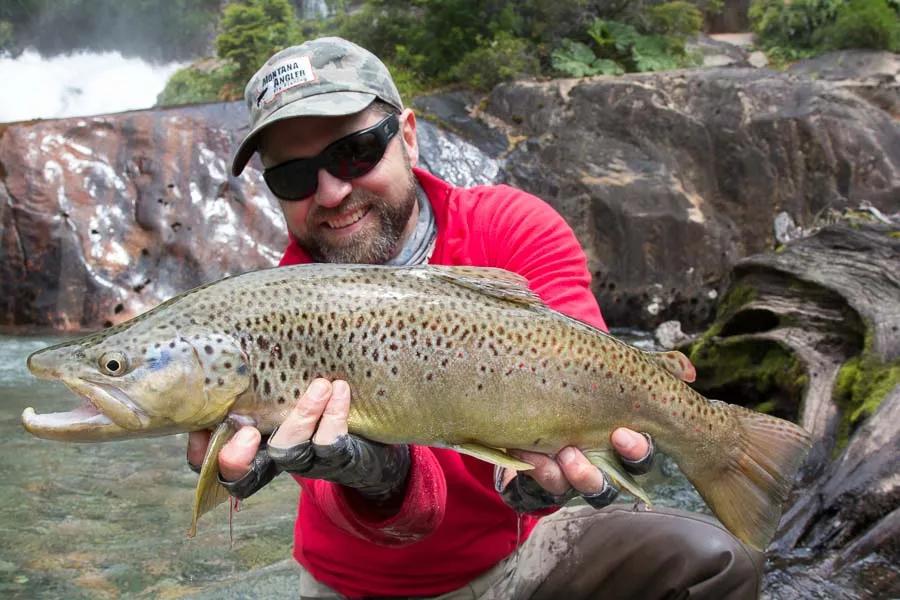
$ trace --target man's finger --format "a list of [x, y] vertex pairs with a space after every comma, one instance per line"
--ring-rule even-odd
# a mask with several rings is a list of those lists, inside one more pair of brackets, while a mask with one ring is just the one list
[[223, 480], [228, 481], [236, 481], [248, 473], [252, 462], [256, 455], [261, 441], [261, 433], [253, 426], [244, 426], [227, 442], [218, 455], [219, 465], [219, 471]]
[[292, 409], [285, 420], [271, 437], [268, 445], [280, 448], [289, 448], [311, 439], [332, 392], [331, 382], [320, 378], [313, 381]]
[[348, 421], [351, 398], [349, 384], [344, 380], [335, 380], [332, 384], [332, 392], [323, 412], [318, 426], [312, 440], [314, 444], [323, 445], [333, 444], [338, 437], [348, 433]]
[[646, 438], [639, 433], [630, 429], [620, 427], [613, 431], [611, 438], [611, 442], [616, 452], [624, 458], [631, 461], [639, 461], [645, 458], [650, 451], [650, 447]]
[[187, 461], [195, 470], [199, 469], [202, 464], [209, 442], [211, 434], [209, 430], [202, 430], [200, 431], [194, 431], [189, 433], [187, 448]]
[[582, 494], [596, 494], [604, 488], [604, 477], [601, 471], [588, 460], [582, 452], [573, 447], [566, 447], [558, 454], [557, 459], [563, 474], [572, 487]]
[[553, 495], [562, 495], [569, 491], [571, 486], [562, 471], [559, 465], [549, 456], [542, 454], [523, 451], [517, 451], [513, 454], [519, 458], [534, 465], [534, 469], [521, 472], [524, 474], [531, 477], [542, 487]]

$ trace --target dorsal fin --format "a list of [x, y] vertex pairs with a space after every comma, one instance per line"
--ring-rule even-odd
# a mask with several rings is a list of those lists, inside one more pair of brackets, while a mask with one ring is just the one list
[[539, 296], [529, 289], [527, 279], [518, 274], [498, 268], [478, 267], [457, 267], [433, 266], [428, 269], [436, 276], [455, 284], [491, 296], [526, 306], [546, 306]]
[[681, 380], [690, 383], [695, 381], [696, 377], [696, 369], [687, 356], [680, 352], [675, 350], [664, 352], [647, 352], [649, 358]]

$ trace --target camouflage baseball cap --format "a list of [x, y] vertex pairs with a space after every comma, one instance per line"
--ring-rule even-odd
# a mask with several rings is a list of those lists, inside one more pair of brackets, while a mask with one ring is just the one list
[[361, 111], [378, 98], [400, 110], [404, 109], [399, 93], [386, 66], [372, 53], [353, 43], [339, 37], [326, 37], [305, 42], [276, 53], [252, 76], [245, 89], [245, 99], [249, 112], [250, 130], [241, 143], [232, 161], [232, 174], [238, 176], [257, 148], [259, 131], [280, 120], [303, 116], [343, 116]]

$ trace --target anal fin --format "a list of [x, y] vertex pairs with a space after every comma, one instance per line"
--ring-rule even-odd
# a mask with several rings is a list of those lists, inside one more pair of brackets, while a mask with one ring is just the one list
[[203, 515], [230, 498], [230, 494], [218, 481], [218, 453], [237, 431], [237, 426], [231, 419], [227, 419], [219, 425], [211, 436], [203, 462], [195, 493], [192, 511], [192, 519], [188, 537], [192, 538], [196, 535], [198, 519]]
[[605, 476], [609, 477], [614, 485], [627, 491], [637, 498], [641, 500], [649, 506], [652, 503], [648, 495], [632, 476], [626, 472], [614, 451], [610, 449], [593, 449], [583, 451], [584, 454], [592, 464], [602, 471]]
[[530, 470], [534, 468], [532, 464], [515, 458], [508, 454], [505, 450], [497, 448], [493, 448], [478, 444], [472, 443], [451, 446], [451, 448], [463, 454], [466, 454], [499, 466], [517, 471]]

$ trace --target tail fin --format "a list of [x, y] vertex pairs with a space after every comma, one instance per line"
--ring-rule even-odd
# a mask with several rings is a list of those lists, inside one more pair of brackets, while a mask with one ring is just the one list
[[698, 477], [691, 480], [700, 494], [725, 526], [742, 541], [757, 550], [764, 551], [776, 531], [781, 515], [782, 506], [792, 486], [793, 480], [811, 446], [810, 436], [804, 429], [790, 422], [734, 405], [712, 401], [730, 412], [737, 419], [739, 435], [736, 444], [739, 452], [727, 454], [728, 461], [720, 466], [716, 475]]

